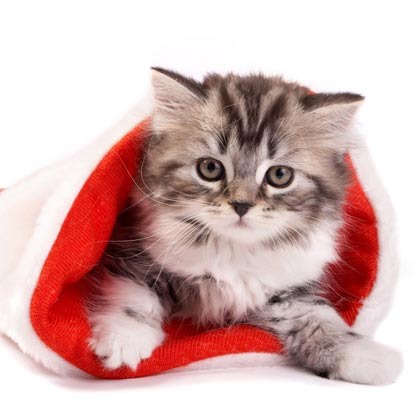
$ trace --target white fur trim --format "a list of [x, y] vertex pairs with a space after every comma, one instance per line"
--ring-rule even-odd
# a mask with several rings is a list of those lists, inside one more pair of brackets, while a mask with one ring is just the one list
[[378, 225], [379, 255], [377, 277], [373, 289], [365, 301], [354, 324], [354, 328], [358, 331], [365, 334], [373, 334], [379, 323], [384, 319], [391, 303], [398, 275], [398, 257], [396, 247], [396, 236], [394, 212], [390, 199], [379, 177], [366, 145], [362, 140], [358, 147], [352, 150], [350, 154], [361, 184], [373, 207]]
[[151, 101], [147, 97], [147, 106], [140, 105], [135, 108], [114, 127], [106, 132], [82, 151], [62, 162], [44, 169], [0, 194], [0, 250], [1, 254], [0, 269], [0, 330], [16, 342], [23, 351], [46, 367], [60, 374], [79, 374], [79, 370], [67, 362], [46, 346], [39, 338], [32, 327], [30, 319], [30, 307], [32, 296], [43, 266], [70, 208], [85, 182], [96, 166], [113, 145], [143, 119], [149, 112]]

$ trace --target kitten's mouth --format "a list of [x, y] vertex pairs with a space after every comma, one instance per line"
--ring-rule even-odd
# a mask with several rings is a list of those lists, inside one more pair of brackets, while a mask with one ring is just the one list
[[237, 227], [238, 228], [247, 228], [249, 227], [247, 223], [242, 219], [244, 218], [240, 218], [235, 222], [234, 222], [233, 226]]

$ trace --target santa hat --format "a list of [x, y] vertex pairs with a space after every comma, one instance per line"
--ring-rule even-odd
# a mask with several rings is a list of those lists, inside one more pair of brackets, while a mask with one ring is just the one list
[[[88, 347], [88, 340], [91, 334], [83, 303], [89, 291], [88, 275], [94, 265], [99, 261], [109, 239], [118, 214], [123, 208], [133, 183], [133, 177], [142, 142], [147, 137], [148, 121], [141, 113], [135, 112], [75, 156], [42, 170], [0, 193], [0, 331], [15, 341], [24, 352], [49, 369], [62, 374], [88, 373], [103, 378], [130, 378], [154, 374], [202, 361], [211, 366], [229, 364], [236, 359], [247, 364], [268, 362], [282, 352], [282, 344], [270, 334], [254, 327], [246, 326], [200, 330], [185, 321], [177, 321], [166, 326], [167, 340], [146, 360], [142, 361], [135, 372], [127, 367], [112, 371], [104, 368]], [[347, 323], [360, 333], [371, 334], [384, 317], [389, 306], [397, 273], [393, 216], [390, 202], [379, 180], [365, 145], [362, 141], [348, 153], [348, 163], [353, 179], [348, 191], [344, 211], [347, 222], [341, 230], [339, 248], [340, 260], [328, 267], [326, 275], [331, 285], [330, 300]]]

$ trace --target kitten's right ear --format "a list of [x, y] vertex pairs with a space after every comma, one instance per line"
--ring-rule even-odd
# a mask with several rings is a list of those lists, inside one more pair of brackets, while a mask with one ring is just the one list
[[155, 103], [155, 107], [153, 121], [154, 127], [158, 130], [167, 130], [186, 121], [189, 114], [189, 110], [192, 109], [201, 102], [205, 95], [202, 85], [193, 79], [185, 77], [175, 72], [157, 67], [152, 67], [152, 72], [151, 76]]
[[307, 94], [300, 101], [304, 111], [302, 119], [303, 126], [307, 130], [303, 133], [310, 137], [314, 137], [314, 142], [338, 152], [345, 153], [350, 148], [351, 142], [351, 135], [346, 133], [352, 125], [356, 113], [364, 99], [360, 94], [347, 93], [325, 93]]
[[166, 105], [170, 107], [191, 105], [206, 95], [201, 84], [194, 80], [183, 76], [175, 72], [157, 67], [152, 67], [152, 83], [156, 104], [162, 106]]
[[307, 94], [302, 98], [301, 103], [304, 110], [313, 119], [315, 124], [326, 130], [333, 130], [333, 132], [346, 130], [350, 125], [354, 117], [356, 112], [364, 100], [364, 97], [358, 94], [345, 92], [347, 93], [323, 93]]

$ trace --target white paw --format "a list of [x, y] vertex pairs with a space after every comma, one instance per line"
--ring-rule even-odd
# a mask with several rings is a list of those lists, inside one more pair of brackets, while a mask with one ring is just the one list
[[335, 378], [357, 383], [375, 385], [388, 384], [394, 382], [397, 378], [402, 370], [403, 362], [400, 352], [369, 339], [365, 338], [361, 338], [351, 342], [345, 346], [344, 356], [340, 364], [338, 372], [334, 376]]
[[104, 366], [109, 369], [116, 369], [122, 366], [127, 366], [135, 371], [141, 360], [150, 357], [154, 349], [160, 345], [163, 341], [165, 336], [163, 331], [159, 328], [148, 324], [144, 322], [140, 322], [128, 317], [121, 317], [116, 320], [112, 319], [106, 321], [103, 319], [92, 326], [92, 337], [89, 342], [89, 344], [94, 353], [101, 359]]

